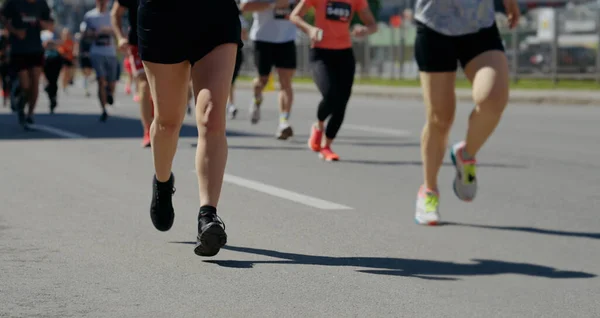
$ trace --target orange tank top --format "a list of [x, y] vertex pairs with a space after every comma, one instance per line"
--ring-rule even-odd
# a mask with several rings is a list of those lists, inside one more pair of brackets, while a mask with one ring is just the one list
[[355, 13], [363, 10], [369, 6], [366, 0], [305, 0], [305, 4], [309, 7], [314, 7], [315, 11], [315, 26], [323, 30], [323, 39], [315, 44], [315, 48], [332, 49], [345, 49], [353, 47], [350, 32], [350, 23]]

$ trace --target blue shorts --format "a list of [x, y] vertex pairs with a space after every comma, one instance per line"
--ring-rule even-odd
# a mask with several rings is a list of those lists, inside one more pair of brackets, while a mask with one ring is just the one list
[[109, 82], [116, 82], [118, 79], [118, 61], [116, 56], [91, 55], [90, 54], [90, 59], [93, 67], [96, 73], [98, 79], [102, 78]]

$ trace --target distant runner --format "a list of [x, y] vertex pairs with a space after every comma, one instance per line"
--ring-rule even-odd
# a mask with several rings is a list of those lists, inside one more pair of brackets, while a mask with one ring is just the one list
[[[18, 114], [19, 122], [24, 128], [28, 128], [28, 124], [34, 124], [33, 117], [39, 93], [39, 81], [44, 61], [44, 50], [41, 39], [41, 30], [52, 30], [54, 25], [50, 9], [45, 0], [6, 0], [0, 10], [0, 15], [2, 22], [10, 32], [9, 42], [11, 47], [10, 60], [11, 67], [17, 75], [18, 87], [14, 87], [17, 93], [15, 97], [15, 107]], [[25, 105], [29, 105], [27, 113], [25, 113]]]
[[[418, 191], [416, 202], [415, 222], [419, 225], [436, 225], [440, 223], [439, 204], [438, 174], [443, 161], [451, 128], [454, 120], [456, 104], [455, 92], [456, 65], [460, 63], [465, 75], [472, 82], [473, 98], [476, 105], [470, 116], [465, 141], [455, 143], [450, 150], [450, 157], [455, 167], [456, 173], [453, 184], [454, 193], [461, 201], [470, 202], [476, 197], [478, 180], [476, 176], [476, 155], [497, 126], [508, 102], [509, 90], [509, 68], [501, 36], [495, 22], [495, 6], [493, 0], [473, 0], [469, 1], [455, 0], [417, 0], [415, 14], [417, 29], [415, 45], [415, 56], [420, 72], [420, 79], [424, 97], [427, 119], [423, 129], [421, 141], [424, 179]], [[510, 27], [514, 28], [518, 23], [520, 12], [517, 0], [504, 0], [505, 7]]]
[[108, 114], [106, 108], [106, 104], [113, 105], [114, 101], [113, 97], [115, 89], [116, 81], [118, 80], [119, 64], [117, 57], [115, 44], [113, 38], [114, 34], [111, 22], [111, 16], [108, 10], [108, 0], [96, 0], [96, 8], [91, 10], [85, 14], [83, 24], [84, 32], [93, 38], [93, 42], [90, 51], [90, 58], [93, 67], [96, 73], [98, 84], [98, 95], [102, 111], [100, 121], [104, 122], [108, 119]]
[[[151, 147], [150, 132], [150, 128], [153, 118], [153, 106], [151, 98], [150, 89], [142, 61], [139, 54], [138, 43], [137, 25], [138, 9], [138, 0], [115, 0], [111, 13], [113, 30], [117, 36], [119, 48], [128, 53], [128, 57], [127, 61], [131, 70], [131, 75], [135, 77], [136, 85], [136, 96], [139, 96], [140, 110], [140, 116], [143, 129], [143, 134], [142, 147]], [[122, 24], [123, 18], [127, 12], [130, 26], [128, 35], [125, 35]]]
[[253, 22], [250, 32], [250, 38], [254, 43], [254, 58], [256, 67], [258, 71], [258, 77], [254, 81], [254, 99], [250, 109], [251, 123], [256, 124], [260, 119], [260, 110], [263, 100], [263, 91], [268, 81], [273, 67], [277, 69], [280, 87], [279, 100], [280, 119], [276, 137], [283, 140], [287, 139], [293, 135], [293, 131], [289, 121], [293, 100], [292, 80], [297, 66], [295, 41], [298, 29], [289, 20], [289, 15], [296, 4], [296, 0], [279, 0], [266, 2], [261, 0], [241, 0], [240, 11], [245, 12], [253, 12]]
[[[313, 151], [318, 152], [320, 157], [327, 161], [339, 161], [339, 156], [331, 150], [331, 145], [342, 125], [345, 115], [347, 105], [351, 96], [354, 79], [356, 62], [353, 53], [351, 36], [361, 37], [370, 35], [377, 31], [377, 24], [366, 0], [339, 0], [326, 2], [322, 0], [302, 0], [292, 13], [290, 19], [311, 38], [311, 48], [310, 57], [314, 81], [322, 95], [322, 99], [318, 106], [317, 117], [317, 122], [312, 126], [308, 144]], [[302, 19], [311, 7], [315, 9], [315, 27], [309, 24]], [[355, 13], [357, 13], [364, 25], [356, 24], [350, 31], [350, 24]], [[325, 122], [328, 118], [327, 126], [325, 129]]]

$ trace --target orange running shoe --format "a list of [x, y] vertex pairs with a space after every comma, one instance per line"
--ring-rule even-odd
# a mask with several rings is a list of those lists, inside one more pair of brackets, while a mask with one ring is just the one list
[[149, 130], [146, 130], [144, 134], [143, 140], [142, 143], [142, 147], [146, 148], [147, 147], [151, 147], [151, 141], [149, 133]]
[[125, 92], [127, 95], [131, 95], [132, 92], [131, 87], [128, 83], [125, 87]]
[[314, 124], [311, 128], [311, 133], [309, 138], [308, 143], [309, 148], [315, 152], [319, 152], [321, 150], [321, 146], [323, 135], [323, 130], [319, 130]]
[[320, 150], [319, 157], [324, 160], [327, 161], [339, 161], [339, 156], [335, 153], [332, 151], [330, 147], [325, 147]]
[[140, 98], [139, 94], [135, 94], [133, 97], [133, 101], [137, 103], [138, 101], [139, 103], [141, 99]]

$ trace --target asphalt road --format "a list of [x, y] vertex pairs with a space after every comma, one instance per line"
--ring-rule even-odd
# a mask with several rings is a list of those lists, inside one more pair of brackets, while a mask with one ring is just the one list
[[[120, 95], [107, 123], [98, 122], [99, 108], [94, 98], [86, 99], [77, 88], [68, 95], [62, 95], [57, 115], [48, 115], [45, 95], [40, 101], [37, 132], [24, 132], [17, 127], [16, 118], [5, 109], [0, 110], [0, 317], [561, 317], [600, 317], [600, 190], [600, 125], [600, 108], [511, 105], [496, 133], [479, 155], [480, 190], [475, 203], [462, 203], [451, 193], [452, 169], [447, 159], [441, 174], [441, 213], [447, 225], [431, 228], [416, 226], [413, 221], [415, 195], [421, 180], [419, 133], [425, 116], [418, 101], [353, 97], [344, 126], [334, 148], [343, 160], [337, 163], [324, 163], [304, 146], [319, 96], [303, 92], [297, 95], [292, 120], [297, 135], [294, 141], [281, 142], [273, 139], [277, 122], [276, 95], [270, 92], [264, 105], [263, 121], [257, 126], [250, 125], [247, 110], [249, 91], [239, 91], [240, 117], [228, 123], [229, 153], [227, 176], [219, 211], [227, 226], [229, 245], [215, 258], [203, 259], [193, 254], [198, 204], [196, 179], [193, 171], [195, 131], [193, 118], [187, 117], [174, 166], [177, 183], [175, 225], [164, 234], [153, 229], [148, 213], [151, 192], [152, 160], [148, 149], [139, 148], [141, 131], [136, 107], [129, 97]], [[470, 104], [460, 104], [451, 140], [459, 140], [464, 134]]]

